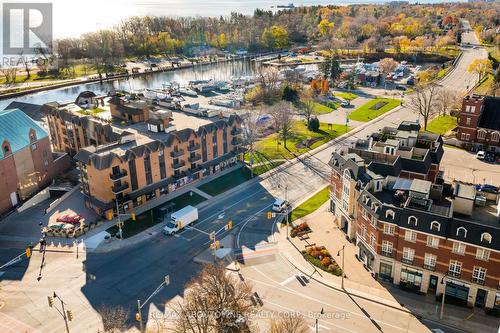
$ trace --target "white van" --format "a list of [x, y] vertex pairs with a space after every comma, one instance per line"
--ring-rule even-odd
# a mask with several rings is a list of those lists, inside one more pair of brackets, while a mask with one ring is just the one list
[[476, 153], [476, 158], [480, 160], [484, 160], [485, 158], [485, 151], [478, 151], [477, 155]]
[[274, 203], [272, 207], [272, 210], [276, 212], [282, 212], [289, 204], [286, 200], [282, 199], [277, 199]]
[[198, 220], [198, 208], [188, 205], [180, 210], [171, 214], [170, 220], [167, 224], [163, 229], [163, 233], [167, 235], [171, 235], [183, 229], [183, 228], [192, 224]]

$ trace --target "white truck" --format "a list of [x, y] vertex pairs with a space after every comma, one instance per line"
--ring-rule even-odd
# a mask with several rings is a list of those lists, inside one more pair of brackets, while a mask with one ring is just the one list
[[167, 235], [172, 235], [177, 232], [181, 230], [185, 227], [192, 224], [198, 220], [198, 209], [195, 207], [189, 205], [171, 214], [170, 220], [167, 224], [163, 229], [163, 233]]

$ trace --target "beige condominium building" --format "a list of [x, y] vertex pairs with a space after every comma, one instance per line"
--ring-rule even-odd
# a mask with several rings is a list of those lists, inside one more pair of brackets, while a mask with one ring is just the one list
[[114, 97], [109, 100], [109, 119], [105, 121], [97, 119], [78, 111], [74, 104], [49, 108], [46, 112], [53, 140], [59, 148], [73, 154], [81, 172], [82, 190], [86, 197], [86, 205], [100, 214], [107, 215], [118, 207], [123, 211], [129, 211], [153, 199], [173, 192], [182, 187], [241, 163], [242, 144], [241, 133], [241, 118], [235, 114], [214, 117], [198, 116], [182, 110], [171, 110], [137, 100]]

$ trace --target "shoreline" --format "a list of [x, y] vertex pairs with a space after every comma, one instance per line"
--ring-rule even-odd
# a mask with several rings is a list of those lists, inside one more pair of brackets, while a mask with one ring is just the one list
[[90, 78], [83, 80], [76, 79], [73, 81], [57, 83], [28, 89], [20, 91], [3, 94], [0, 95], [0, 100], [4, 100], [18, 97], [37, 93], [50, 90], [54, 90], [67, 87], [76, 86], [84, 84], [104, 82], [113, 82], [113, 81], [126, 79], [172, 71], [184, 69], [192, 68], [196, 65], [204, 66], [219, 63], [223, 63], [247, 59], [252, 60], [260, 57], [278, 53], [276, 52], [268, 52], [270, 53], [252, 54], [253, 55], [240, 56], [216, 61], [182, 64], [176, 67], [166, 67], [154, 70], [140, 72], [138, 73], [115, 75], [105, 78], [100, 79], [98, 78]]

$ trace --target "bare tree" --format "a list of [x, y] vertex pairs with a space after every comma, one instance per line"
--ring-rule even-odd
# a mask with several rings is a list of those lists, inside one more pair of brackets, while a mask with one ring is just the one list
[[435, 107], [436, 101], [435, 99], [438, 88], [439, 89], [437, 85], [433, 83], [430, 83], [424, 86], [420, 85], [415, 87], [415, 91], [409, 96], [409, 100], [408, 105], [411, 110], [420, 116], [422, 116], [424, 120], [424, 129], [426, 131], [428, 122], [436, 112], [436, 108]]
[[267, 101], [278, 94], [279, 90], [279, 72], [277, 68], [273, 67], [266, 67], [261, 66], [258, 71], [258, 81], [262, 89], [264, 100]]
[[273, 319], [271, 323], [271, 326], [268, 333], [304, 333], [311, 332], [303, 316], [296, 315], [298, 316], [290, 316], [287, 318], [280, 318], [279, 320]]
[[130, 311], [122, 306], [115, 306], [117, 307], [109, 306], [102, 306], [98, 311], [101, 316], [103, 322], [104, 330], [105, 332], [112, 333], [122, 332], [127, 321], [129, 316]]
[[252, 289], [250, 285], [239, 280], [233, 275], [227, 274], [222, 265], [206, 265], [198, 276], [193, 279], [185, 288], [184, 300], [176, 306], [174, 310], [177, 314], [177, 318], [175, 328], [175, 332], [184, 333], [217, 333], [221, 332], [236, 333], [244, 333], [252, 331], [250, 317], [253, 312], [255, 307], [250, 301], [252, 294]]
[[[246, 147], [246, 151], [252, 156], [254, 152], [254, 146], [256, 142], [262, 133], [262, 127], [259, 122], [261, 118], [263, 112], [260, 108], [259, 110], [251, 111], [243, 117], [243, 123], [242, 127], [243, 131], [243, 142]], [[253, 178], [253, 164], [251, 164], [251, 175]]]
[[437, 91], [436, 100], [436, 106], [440, 115], [444, 115], [449, 114], [453, 110], [459, 107], [461, 99], [460, 94], [454, 91], [441, 88]]
[[397, 68], [398, 64], [393, 58], [384, 58], [379, 61], [379, 66], [382, 71], [384, 74], [388, 74], [395, 70]]
[[1, 71], [5, 78], [5, 83], [9, 84], [10, 83], [15, 83], [16, 78], [17, 74], [17, 68], [15, 67], [0, 67], [0, 71]]
[[276, 132], [281, 133], [284, 143], [284, 148], [286, 149], [287, 138], [290, 136], [292, 128], [292, 105], [288, 102], [282, 101], [277, 103], [271, 107], [269, 111], [274, 121]]
[[306, 119], [308, 126], [310, 121], [311, 117], [315, 115], [315, 102], [314, 102], [312, 89], [309, 89], [303, 93], [302, 96], [302, 101], [300, 104], [300, 110]]

